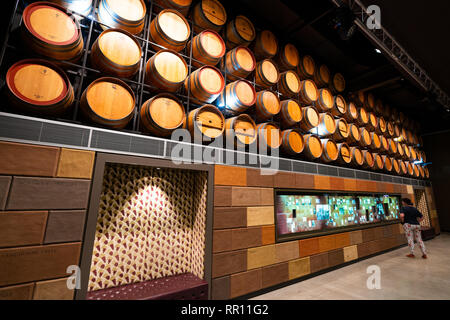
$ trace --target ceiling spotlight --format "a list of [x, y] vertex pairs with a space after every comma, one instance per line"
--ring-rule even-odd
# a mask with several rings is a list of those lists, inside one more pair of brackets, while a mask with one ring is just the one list
[[375, 52], [380, 54], [381, 52], [382, 51], [377, 48], [375, 48]]

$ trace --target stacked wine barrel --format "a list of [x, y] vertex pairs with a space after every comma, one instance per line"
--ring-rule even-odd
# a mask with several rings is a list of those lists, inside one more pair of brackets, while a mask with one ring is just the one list
[[[269, 30], [258, 30], [247, 16], [240, 15], [229, 18], [225, 7], [217, 0], [202, 0], [193, 3], [189, 0], [159, 0], [152, 3], [153, 12], [148, 12], [148, 2], [141, 0], [98, 0], [98, 8], [92, 8], [92, 0], [56, 0], [50, 2], [34, 2], [24, 9], [22, 28], [23, 42], [37, 58], [20, 61], [11, 67], [7, 76], [8, 98], [22, 112], [47, 115], [61, 115], [68, 111], [74, 102], [74, 90], [64, 70], [59, 67], [61, 61], [79, 62], [84, 52], [89, 52], [87, 66], [100, 72], [84, 85], [79, 102], [81, 112], [85, 120], [108, 128], [123, 129], [135, 118], [140, 131], [152, 135], [169, 138], [175, 129], [185, 127], [195, 139], [210, 141], [222, 137], [232, 139], [236, 147], [243, 148], [256, 144], [260, 151], [279, 149], [282, 155], [295, 158], [424, 178], [428, 177], [428, 169], [420, 167], [426, 160], [419, 135], [419, 125], [368, 92], [347, 93], [344, 75], [297, 48], [293, 43], [279, 42], [275, 34]], [[79, 21], [90, 13], [98, 29], [89, 47], [84, 43]], [[149, 17], [148, 29], [144, 30], [145, 17]], [[72, 11], [81, 14], [72, 20]]]

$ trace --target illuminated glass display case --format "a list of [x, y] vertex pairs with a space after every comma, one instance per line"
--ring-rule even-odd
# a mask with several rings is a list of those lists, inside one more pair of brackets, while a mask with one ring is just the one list
[[330, 233], [339, 232], [349, 229], [355, 229], [371, 225], [392, 223], [399, 219], [400, 201], [400, 196], [395, 195], [373, 194], [318, 193], [313, 192], [303, 193], [284, 191], [277, 190], [276, 193], [276, 205], [275, 205], [277, 229], [277, 237], [280, 239], [287, 237], [291, 238], [298, 236], [299, 238], [312, 233]]

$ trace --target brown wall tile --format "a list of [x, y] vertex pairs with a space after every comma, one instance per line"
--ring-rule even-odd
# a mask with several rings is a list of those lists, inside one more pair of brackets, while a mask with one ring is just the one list
[[240, 167], [220, 165], [215, 165], [214, 171], [214, 185], [241, 186], [247, 186], [247, 177], [246, 168]]
[[261, 237], [262, 239], [261, 232], [261, 227], [249, 227], [251, 228], [232, 229], [232, 250], [236, 250], [246, 248], [261, 246], [262, 244]]
[[382, 239], [384, 236], [384, 228], [385, 227], [382, 226], [374, 228], [375, 239]]
[[294, 260], [289, 261], [289, 280], [290, 280], [304, 276], [310, 273], [310, 257], [304, 257], [306, 258], [302, 258]]
[[370, 192], [377, 192], [377, 182], [373, 181], [368, 181], [367, 184], [367, 191]]
[[357, 191], [359, 190], [358, 185], [362, 180], [350, 179], [344, 179], [344, 185], [345, 191]]
[[43, 176], [51, 177], [55, 175], [60, 151], [60, 149], [55, 147], [39, 146], [24, 144], [5, 142], [0, 142], [0, 163], [0, 174], [15, 175], [20, 175]]
[[299, 242], [297, 241], [287, 241], [289, 242], [279, 243], [275, 245], [275, 251], [276, 263], [279, 263], [299, 258]]
[[289, 172], [285, 172], [279, 171], [274, 177], [274, 186], [278, 188], [296, 188], [296, 180], [295, 173]]
[[260, 206], [258, 207], [248, 207], [247, 210], [247, 226], [273, 225], [275, 223], [274, 220], [275, 213], [274, 212], [274, 207], [272, 206]]
[[335, 235], [336, 243], [336, 248], [342, 248], [350, 245], [350, 233], [348, 232], [344, 232], [346, 233], [340, 233]]
[[9, 191], [11, 180], [12, 182], [12, 177], [8, 176], [0, 176], [0, 210], [4, 210], [5, 206], [6, 206], [6, 202]]
[[358, 244], [363, 242], [362, 230], [356, 230], [358, 231], [354, 231], [350, 232], [350, 244], [353, 245]]
[[329, 256], [328, 259], [329, 263], [329, 267], [332, 267], [337, 266], [344, 263], [344, 252], [342, 248], [340, 249], [334, 250], [329, 252]]
[[360, 258], [365, 257], [371, 254], [370, 251], [370, 244], [369, 242], [365, 242], [357, 245], [358, 257]]
[[396, 236], [397, 238], [397, 246], [399, 246], [407, 243], [407, 240], [404, 234], [400, 234]]
[[367, 242], [372, 241], [376, 239], [376, 233], [374, 228], [369, 228], [367, 229], [363, 229], [362, 232], [363, 238], [363, 242]]
[[0, 212], [0, 247], [9, 247], [41, 244], [43, 240], [46, 226], [47, 216], [46, 210], [41, 212]]
[[211, 295], [213, 300], [225, 300], [230, 299], [230, 282], [231, 277], [230, 276], [226, 276], [220, 278], [212, 279], [211, 287]]
[[261, 171], [258, 169], [253, 169], [247, 168], [247, 184], [248, 186], [261, 187], [273, 187], [274, 185], [274, 175], [261, 175]]
[[94, 165], [95, 157], [95, 152], [83, 150], [79, 150], [62, 148], [60, 154], [57, 172], [57, 177], [70, 178], [76, 178], [91, 179]]
[[350, 246], [343, 248], [344, 254], [344, 261], [346, 262], [358, 259], [358, 252], [357, 245], [353, 245], [351, 246]]
[[261, 229], [261, 238], [262, 236], [261, 244], [263, 245], [267, 245], [275, 243], [275, 225], [272, 225], [268, 226], [262, 226]]
[[336, 248], [336, 240], [335, 235], [330, 235], [326, 236], [323, 236], [318, 238], [319, 240], [319, 250], [321, 253], [333, 250]]
[[344, 179], [343, 178], [335, 177], [330, 177], [330, 186], [331, 190], [333, 190], [344, 191], [345, 189]]
[[33, 296], [33, 300], [73, 300], [74, 294], [74, 290], [69, 290], [67, 287], [67, 278], [58, 279], [45, 281], [36, 282], [35, 288]]
[[260, 206], [269, 205], [267, 206], [273, 205], [274, 201], [273, 188], [266, 188], [244, 187], [232, 187], [232, 206]]
[[232, 187], [228, 186], [215, 186], [214, 189], [214, 206], [227, 207], [231, 206], [232, 200], [231, 202], [232, 191]]
[[387, 183], [387, 189], [386, 189], [387, 191], [385, 192], [390, 193], [394, 193], [394, 191], [395, 189], [393, 184], [391, 183]]
[[393, 232], [392, 225], [387, 225], [383, 227], [383, 237], [387, 238], [388, 237], [392, 236]]
[[87, 180], [73, 179], [21, 177], [14, 177], [11, 188], [9, 199], [6, 208], [9, 210], [37, 210], [41, 209], [45, 210], [50, 209], [86, 209], [89, 195], [91, 181]]
[[0, 286], [4, 286], [12, 284], [28, 282], [60, 277], [67, 276], [66, 269], [69, 265], [78, 265], [81, 243], [69, 243], [63, 244], [17, 248], [5, 249], [0, 249], [0, 264], [3, 268], [0, 268]]
[[233, 230], [230, 229], [226, 230], [214, 230], [213, 233], [213, 253], [228, 251], [232, 250], [232, 231]]
[[82, 239], [85, 221], [85, 210], [78, 210], [74, 211], [49, 211], [47, 226], [45, 236], [44, 243], [70, 242], [81, 241]]
[[214, 219], [213, 223], [214, 225], [214, 229], [221, 229], [232, 228], [245, 227], [247, 224], [247, 207], [214, 207]]
[[299, 255], [300, 257], [304, 257], [314, 255], [320, 253], [319, 244], [319, 240], [316, 236], [315, 238], [311, 238], [307, 239], [299, 240]]
[[19, 285], [15, 286], [11, 286], [0, 288], [0, 300], [31, 300], [33, 295], [34, 283], [29, 283], [27, 284]]
[[285, 282], [289, 280], [289, 264], [290, 263], [286, 262], [280, 264], [269, 266], [262, 268], [262, 288], [266, 288], [272, 286]]
[[303, 189], [313, 189], [315, 188], [314, 181], [314, 175], [302, 174], [297, 173], [296, 175], [295, 173], [296, 183], [296, 188]]
[[329, 267], [328, 256], [329, 258], [328, 252], [327, 252], [316, 255], [314, 255], [310, 257], [310, 267], [311, 273], [314, 273], [320, 271]]
[[276, 262], [275, 249], [275, 245], [269, 245], [253, 248], [247, 249], [247, 270], [263, 267], [269, 265], [275, 264]]
[[330, 177], [326, 176], [315, 175], [314, 178], [314, 183], [315, 189], [326, 190], [330, 190], [331, 188], [330, 181]]
[[213, 254], [212, 263], [212, 277], [216, 278], [235, 273], [243, 271], [247, 269], [247, 250], [240, 250], [238, 251], [233, 251], [222, 253]]
[[262, 287], [262, 273], [261, 269], [253, 270], [231, 275], [231, 283], [230, 287], [231, 297], [232, 298], [238, 297], [252, 292], [260, 290]]
[[261, 202], [260, 204], [264, 206], [273, 206], [274, 204], [274, 192], [273, 188], [262, 188], [261, 191], [260, 195], [261, 197]]

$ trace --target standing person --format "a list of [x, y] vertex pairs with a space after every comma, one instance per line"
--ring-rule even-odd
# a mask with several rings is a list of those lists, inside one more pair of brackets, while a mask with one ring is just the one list
[[410, 252], [411, 253], [406, 256], [410, 258], [415, 258], [414, 251], [414, 237], [421, 248], [422, 254], [422, 258], [427, 259], [426, 249], [421, 237], [421, 231], [420, 222], [423, 218], [423, 216], [413, 205], [410, 199], [406, 198], [402, 198], [402, 207], [400, 210], [400, 215], [403, 226], [407, 239]]

